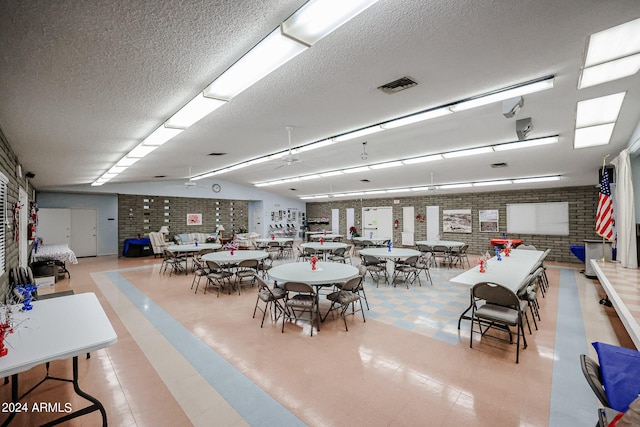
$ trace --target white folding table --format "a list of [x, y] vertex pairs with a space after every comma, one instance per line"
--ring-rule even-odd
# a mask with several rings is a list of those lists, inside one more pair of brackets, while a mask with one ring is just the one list
[[[496, 257], [489, 259], [484, 273], [480, 273], [478, 265], [451, 279], [450, 282], [466, 285], [471, 287], [480, 282], [487, 282], [501, 285], [511, 290], [515, 293], [519, 291], [525, 280], [542, 258], [544, 251], [512, 250], [509, 257], [501, 254], [502, 261], [498, 261]], [[470, 319], [466, 314], [471, 308], [472, 301], [470, 305], [461, 315], [458, 322], [458, 328], [459, 330], [462, 319]]]
[[[45, 424], [55, 425], [95, 411], [101, 411], [103, 426], [107, 425], [106, 413], [102, 404], [94, 397], [81, 390], [78, 383], [78, 356], [113, 345], [117, 342], [117, 336], [99, 301], [94, 293], [83, 293], [32, 302], [33, 309], [29, 311], [19, 311], [21, 305], [12, 306], [12, 317], [17, 326], [13, 333], [6, 335], [5, 342], [8, 348], [8, 354], [0, 358], [0, 377], [11, 377], [11, 394], [12, 403], [17, 403], [48, 379], [68, 382], [72, 382], [75, 392], [93, 404]], [[20, 396], [18, 386], [18, 374], [41, 364], [46, 364], [47, 370], [45, 378]], [[68, 379], [49, 376], [48, 367], [50, 361], [63, 360], [73, 358], [73, 379]], [[12, 412], [2, 426], [8, 425], [17, 413]]]

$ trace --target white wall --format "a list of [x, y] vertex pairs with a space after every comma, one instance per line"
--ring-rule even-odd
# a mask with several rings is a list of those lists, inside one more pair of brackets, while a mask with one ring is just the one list
[[[297, 209], [298, 215], [306, 211], [306, 204], [298, 199], [288, 198], [273, 194], [255, 187], [249, 187], [238, 184], [217, 179], [204, 179], [196, 181], [197, 186], [187, 189], [184, 185], [185, 180], [136, 183], [126, 183], [120, 184], [116, 183], [93, 187], [89, 185], [67, 186], [48, 189], [48, 192], [81, 193], [85, 194], [76, 194], [80, 201], [87, 193], [102, 194], [108, 194], [116, 198], [115, 209], [116, 227], [114, 231], [114, 237], [115, 245], [112, 253], [117, 253], [117, 194], [138, 194], [173, 197], [183, 197], [238, 200], [257, 201], [262, 201], [262, 214], [261, 229], [254, 230], [263, 236], [267, 236], [271, 223], [271, 212], [290, 208]], [[214, 193], [211, 189], [212, 183], [218, 183], [223, 189], [218, 193]], [[76, 206], [45, 206], [49, 207], [78, 207]], [[101, 237], [99, 234], [99, 256], [100, 254], [100, 243]], [[298, 220], [296, 220], [296, 226], [300, 228]]]
[[66, 208], [70, 209], [74, 208], [95, 209], [97, 212], [97, 255], [118, 254], [118, 195], [92, 194], [56, 193], [44, 192], [37, 192], [36, 199], [39, 208]]

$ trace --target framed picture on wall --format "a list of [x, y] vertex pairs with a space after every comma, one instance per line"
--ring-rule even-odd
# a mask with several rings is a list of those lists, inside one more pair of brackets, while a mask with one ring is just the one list
[[202, 225], [202, 214], [187, 214], [187, 225]]
[[470, 233], [472, 232], [472, 224], [471, 209], [461, 209], [459, 210], [443, 210], [443, 232]]
[[499, 210], [479, 210], [479, 216], [480, 232], [488, 232], [497, 233], [499, 230], [499, 225], [498, 220]]

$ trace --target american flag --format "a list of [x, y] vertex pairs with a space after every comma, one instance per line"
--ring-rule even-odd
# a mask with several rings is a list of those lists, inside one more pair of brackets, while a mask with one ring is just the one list
[[613, 203], [611, 195], [610, 184], [607, 169], [603, 167], [603, 171], [600, 183], [600, 190], [597, 210], [596, 219], [596, 233], [601, 236], [610, 240], [613, 239], [613, 227], [614, 223], [613, 212]]

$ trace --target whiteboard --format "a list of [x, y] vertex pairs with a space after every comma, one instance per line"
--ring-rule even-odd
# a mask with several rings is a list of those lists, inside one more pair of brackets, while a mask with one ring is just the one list
[[518, 234], [557, 235], [569, 235], [569, 215], [568, 202], [556, 202], [552, 203], [507, 204], [507, 232]]

